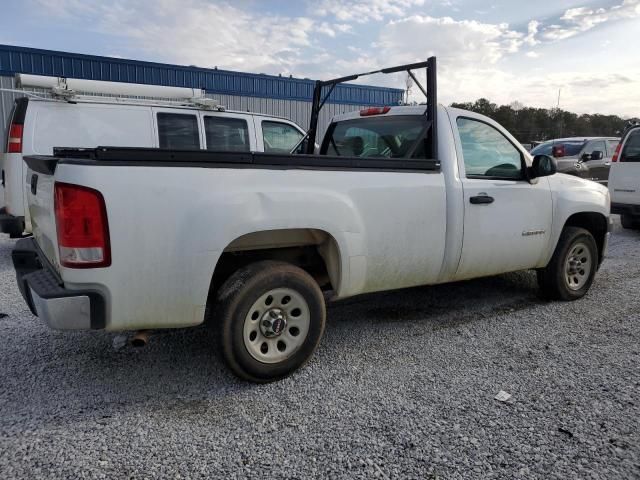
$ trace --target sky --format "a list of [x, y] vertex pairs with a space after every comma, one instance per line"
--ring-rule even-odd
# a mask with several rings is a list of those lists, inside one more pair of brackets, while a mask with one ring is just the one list
[[[560, 108], [579, 113], [617, 114], [627, 117], [640, 116], [640, 0], [535, 0], [523, 1], [493, 0], [232, 0], [0, 0], [0, 43], [73, 52], [259, 73], [291, 75], [302, 78], [325, 79], [406, 63], [421, 61], [434, 54], [438, 59], [438, 93], [440, 103], [473, 101], [483, 97], [501, 105], [517, 101], [528, 106], [555, 108], [560, 90]], [[406, 74], [368, 76], [364, 83], [406, 88]], [[411, 98], [420, 101], [418, 88], [411, 88]]]

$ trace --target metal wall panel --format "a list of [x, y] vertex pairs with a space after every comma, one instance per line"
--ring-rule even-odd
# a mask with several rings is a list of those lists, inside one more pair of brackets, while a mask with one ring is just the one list
[[[212, 94], [208, 93], [207, 96], [215, 99], [229, 110], [253, 112], [279, 116], [293, 121], [306, 130], [309, 126], [311, 105], [309, 101], [286, 100], [282, 99], [250, 97], [222, 94]], [[368, 107], [364, 105], [326, 103], [321, 112], [318, 129], [319, 134], [318, 139], [322, 137], [331, 119], [335, 115]], [[0, 141], [4, 142], [14, 99], [24, 95], [0, 91]], [[14, 78], [0, 75], [0, 89], [15, 89]], [[45, 91], [29, 90], [45, 95]]]
[[[11, 75], [18, 73], [66, 77], [95, 80], [114, 81], [195, 88], [202, 88], [212, 93], [262, 98], [305, 101], [311, 101], [314, 84], [313, 80], [287, 77], [165, 64], [37, 49], [5, 45], [0, 45], [0, 75]], [[403, 90], [352, 84], [343, 84], [336, 87], [329, 99], [334, 103], [357, 105], [396, 105], [402, 100]]]

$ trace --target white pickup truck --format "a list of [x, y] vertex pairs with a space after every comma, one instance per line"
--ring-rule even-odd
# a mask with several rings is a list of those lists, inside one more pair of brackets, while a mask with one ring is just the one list
[[[555, 172], [554, 160], [544, 155], [532, 159], [524, 148], [496, 122], [474, 113], [435, 104], [435, 59], [428, 60], [428, 105], [369, 109], [333, 118], [317, 156], [111, 148], [59, 150], [56, 156], [27, 157], [31, 190], [28, 198], [34, 237], [18, 241], [12, 254], [19, 286], [32, 311], [55, 329], [104, 329], [110, 331], [197, 326], [209, 318], [216, 327], [224, 360], [238, 376], [261, 383], [281, 378], [305, 363], [316, 349], [325, 327], [325, 299], [421, 285], [430, 285], [535, 268], [541, 289], [549, 298], [576, 300], [587, 293], [607, 248], [610, 203], [608, 189], [596, 183]], [[317, 94], [313, 107], [314, 117], [322, 104]]]

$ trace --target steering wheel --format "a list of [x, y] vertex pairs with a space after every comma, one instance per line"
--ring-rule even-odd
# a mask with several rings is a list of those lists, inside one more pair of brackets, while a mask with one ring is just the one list
[[511, 174], [515, 173], [515, 172], [519, 171], [518, 167], [510, 163], [505, 163], [489, 168], [485, 173], [486, 176], [512, 176]]

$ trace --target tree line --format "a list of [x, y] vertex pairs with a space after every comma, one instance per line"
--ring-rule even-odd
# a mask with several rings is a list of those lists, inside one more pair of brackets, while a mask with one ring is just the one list
[[514, 102], [508, 105], [497, 105], [482, 97], [474, 102], [458, 103], [452, 103], [452, 107], [464, 109], [482, 114], [498, 122], [522, 143], [526, 143], [564, 137], [620, 136], [629, 120], [614, 115], [590, 114], [577, 114], [560, 109], [550, 109], [526, 107], [519, 102]]

